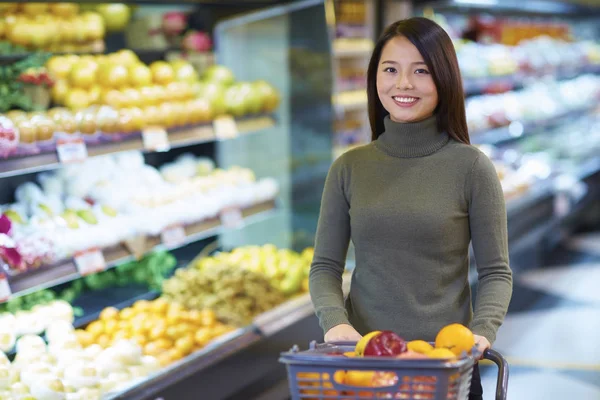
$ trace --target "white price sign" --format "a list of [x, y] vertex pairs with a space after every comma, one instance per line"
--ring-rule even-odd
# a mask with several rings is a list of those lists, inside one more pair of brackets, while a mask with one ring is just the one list
[[213, 121], [213, 125], [216, 137], [220, 139], [231, 139], [237, 137], [239, 133], [238, 129], [237, 124], [234, 118], [230, 116], [220, 116]]
[[242, 212], [240, 208], [233, 207], [229, 207], [221, 211], [220, 217], [222, 225], [227, 228], [240, 228], [243, 224], [243, 216]]
[[163, 244], [169, 247], [182, 245], [186, 240], [187, 236], [184, 227], [181, 225], [175, 225], [165, 228], [161, 233], [161, 240]]
[[4, 302], [8, 300], [12, 294], [8, 281], [5, 274], [4, 273], [0, 273], [0, 302]]
[[77, 269], [80, 275], [84, 276], [100, 272], [106, 270], [106, 263], [102, 251], [94, 248], [76, 253], [74, 258]]
[[168, 136], [168, 132], [164, 128], [158, 127], [146, 127], [142, 132], [143, 145], [146, 150], [161, 152], [170, 151], [170, 145]]
[[81, 162], [86, 160], [88, 156], [87, 149], [85, 142], [83, 138], [74, 136], [75, 137], [63, 137], [58, 139], [56, 147], [59, 161], [62, 163], [72, 163]]

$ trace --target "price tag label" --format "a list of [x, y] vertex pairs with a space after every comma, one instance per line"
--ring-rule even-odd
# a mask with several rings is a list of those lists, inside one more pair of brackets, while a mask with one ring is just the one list
[[58, 139], [56, 147], [59, 161], [62, 163], [73, 163], [82, 162], [86, 160], [88, 156], [87, 149], [85, 142], [83, 138], [74, 136], [75, 137], [63, 137]]
[[94, 248], [76, 253], [74, 258], [77, 269], [81, 276], [84, 276], [97, 273], [106, 270], [106, 263], [102, 251]]
[[186, 242], [187, 236], [184, 227], [181, 225], [175, 225], [165, 228], [161, 233], [161, 240], [163, 244], [169, 247], [178, 246]]
[[8, 281], [5, 274], [4, 273], [0, 273], [0, 303], [4, 302], [8, 300], [12, 294]]
[[220, 116], [213, 121], [213, 125], [216, 137], [220, 139], [231, 139], [237, 137], [239, 133], [237, 124], [234, 118], [230, 116]]
[[146, 150], [161, 152], [165, 152], [170, 150], [170, 145], [168, 136], [168, 132], [164, 128], [158, 127], [146, 127], [142, 132], [143, 145]]
[[131, 237], [124, 240], [123, 242], [127, 249], [132, 253], [135, 258], [139, 260], [145, 255], [147, 251], [146, 236], [142, 235]]
[[556, 216], [560, 218], [564, 217], [570, 213], [571, 207], [571, 201], [567, 193], [563, 192], [558, 192], [554, 200], [554, 212]]
[[242, 212], [240, 208], [233, 207], [229, 207], [221, 211], [220, 217], [222, 225], [227, 228], [240, 228], [243, 224], [243, 216]]

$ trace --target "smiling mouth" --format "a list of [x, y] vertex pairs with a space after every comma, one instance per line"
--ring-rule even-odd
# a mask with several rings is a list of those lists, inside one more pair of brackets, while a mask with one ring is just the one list
[[413, 104], [417, 101], [419, 100], [419, 98], [413, 97], [397, 96], [393, 96], [392, 99], [396, 102], [404, 105], [408, 105]]

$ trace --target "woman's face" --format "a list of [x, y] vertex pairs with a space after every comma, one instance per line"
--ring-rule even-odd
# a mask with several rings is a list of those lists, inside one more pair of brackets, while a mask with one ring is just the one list
[[383, 106], [389, 113], [392, 121], [403, 123], [420, 121], [432, 116], [438, 103], [438, 94], [431, 73], [418, 50], [409, 40], [402, 36], [397, 36], [387, 42], [382, 51], [377, 74], [377, 90], [379, 98]]

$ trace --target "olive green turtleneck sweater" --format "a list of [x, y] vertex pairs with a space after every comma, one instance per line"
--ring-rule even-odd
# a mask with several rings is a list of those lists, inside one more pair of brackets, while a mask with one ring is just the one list
[[[310, 292], [321, 326], [325, 332], [336, 325], [350, 323], [361, 335], [373, 330], [393, 330], [407, 340], [421, 339], [432, 341], [443, 326], [456, 322], [469, 326], [474, 332], [493, 342], [506, 313], [512, 291], [512, 276], [508, 260], [506, 214], [503, 193], [493, 165], [487, 157], [474, 147], [456, 142], [446, 134], [437, 132], [435, 117], [415, 123], [396, 123], [385, 117], [385, 132], [376, 141], [345, 153], [333, 163], [325, 184], [315, 244], [315, 253], [310, 273]], [[341, 287], [341, 277], [344, 270], [349, 240], [353, 241], [356, 253], [356, 265], [352, 278], [350, 294], [345, 304]], [[478, 292], [473, 313], [468, 276], [469, 264], [468, 255], [471, 240], [478, 269]]]

